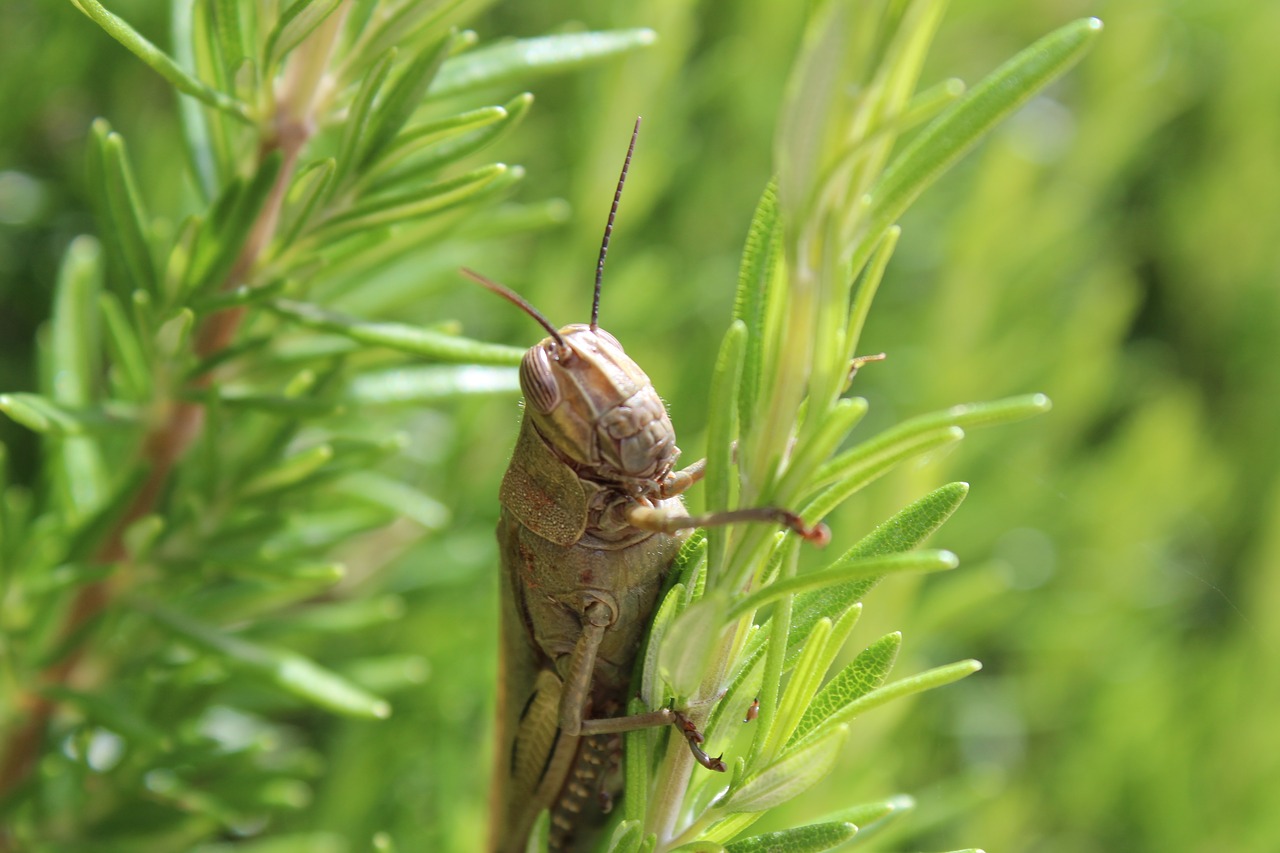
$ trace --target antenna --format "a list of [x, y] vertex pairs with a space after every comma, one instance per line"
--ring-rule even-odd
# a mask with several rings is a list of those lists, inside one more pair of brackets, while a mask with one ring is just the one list
[[554, 326], [535, 308], [521, 296], [506, 286], [492, 280], [468, 268], [462, 267], [460, 272], [486, 288], [514, 304], [531, 317], [541, 324], [562, 350], [567, 349], [566, 343]]
[[597, 331], [600, 299], [604, 264], [613, 227], [621, 196], [634, 150], [641, 122], [641, 117], [637, 117], [607, 222], [598, 259], [590, 327], [592, 332]]

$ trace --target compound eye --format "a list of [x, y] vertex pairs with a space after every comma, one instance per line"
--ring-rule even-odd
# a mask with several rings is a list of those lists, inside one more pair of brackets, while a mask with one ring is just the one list
[[595, 331], [598, 336], [606, 342], [619, 350], [622, 350], [621, 345], [613, 335], [603, 329], [597, 327]]
[[523, 358], [519, 370], [519, 380], [527, 403], [543, 414], [551, 412], [561, 401], [560, 389], [552, 369], [548, 348], [539, 345], [530, 349]]

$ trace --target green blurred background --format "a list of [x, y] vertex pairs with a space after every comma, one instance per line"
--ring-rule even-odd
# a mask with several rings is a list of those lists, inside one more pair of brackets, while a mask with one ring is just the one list
[[[978, 677], [858, 720], [835, 777], [777, 817], [792, 822], [900, 791], [916, 796], [919, 809], [868, 845], [885, 851], [981, 846], [991, 851], [1265, 851], [1280, 847], [1280, 625], [1269, 616], [1279, 604], [1280, 318], [1280, 5], [1270, 2], [980, 0], [951, 8], [923, 82], [959, 75], [970, 83], [1041, 34], [1084, 14], [1102, 17], [1108, 29], [1085, 62], [1009, 122], [914, 208], [863, 340], [890, 358], [861, 372], [855, 387], [873, 406], [860, 436], [910, 415], [962, 402], [1042, 390], [1056, 402], [1048, 417], [973, 435], [954, 452], [884, 479], [831, 521], [838, 548], [931, 487], [959, 478], [972, 483], [971, 497], [933, 543], [959, 553], [963, 567], [947, 576], [885, 584], [871, 596], [856, 641], [904, 630], [903, 673], [969, 656], [985, 662]], [[619, 6], [567, 1], [494, 4], [473, 23], [483, 38], [643, 25], [659, 31], [656, 46], [591, 70], [538, 83], [533, 113], [499, 155], [529, 169], [520, 198], [566, 197], [573, 213], [561, 231], [507, 242], [482, 255], [419, 259], [387, 273], [424, 280], [412, 320], [459, 319], [473, 337], [524, 345], [538, 337], [535, 326], [451, 272], [462, 261], [518, 288], [558, 324], [585, 319], [594, 254], [633, 117], [646, 122], [613, 242], [601, 317], [665, 395], [687, 456], [701, 456], [705, 389], [732, 298], [736, 263], [753, 204], [769, 174], [774, 119], [806, 4], [649, 0]], [[330, 830], [336, 849], [361, 849], [382, 829], [404, 850], [474, 850], [484, 826], [496, 633], [496, 492], [518, 421], [516, 398], [502, 396], [435, 410], [377, 413], [414, 437], [402, 470], [453, 508], [454, 525], [422, 542], [358, 590], [386, 604], [319, 656], [332, 661], [368, 652], [421, 655], [423, 683], [396, 696], [389, 723], [354, 723], [297, 711], [288, 720], [321, 762], [309, 800], [277, 824], [281, 830]], [[102, 114], [128, 139], [151, 210], [177, 213], [187, 198], [172, 97], [166, 85], [65, 2], [6, 0], [0, 14], [0, 389], [33, 388], [32, 339], [47, 311], [57, 261], [71, 236], [92, 230], [82, 178], [88, 122]], [[119, 0], [109, 6], [163, 45], [169, 23], [159, 3]], [[0, 435], [29, 477], [34, 440], [5, 420]], [[376, 536], [352, 544], [348, 561], [381, 545]]]

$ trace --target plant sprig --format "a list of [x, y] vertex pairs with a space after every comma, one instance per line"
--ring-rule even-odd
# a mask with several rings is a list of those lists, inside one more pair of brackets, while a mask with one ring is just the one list
[[[72, 0], [74, 6], [169, 83], [177, 96], [185, 151], [200, 201], [157, 212], [151, 187], [122, 136], [100, 119], [89, 134], [87, 174], [100, 234], [71, 242], [54, 288], [54, 312], [41, 344], [39, 392], [0, 393], [0, 412], [41, 436], [40, 489], [0, 481], [0, 850], [57, 840], [134, 849], [187, 849], [204, 839], [266, 830], [276, 814], [298, 808], [299, 798], [271, 794], [307, 786], [308, 752], [255, 710], [264, 704], [303, 705], [358, 718], [385, 718], [392, 708], [381, 692], [403, 688], [409, 669], [325, 653], [324, 641], [346, 630], [341, 620], [297, 618], [318, 595], [340, 600], [353, 594], [353, 576], [372, 572], [449, 518], [444, 502], [383, 470], [405, 442], [344, 413], [349, 410], [514, 391], [517, 351], [462, 337], [455, 322], [420, 323], [392, 312], [421, 282], [391, 287], [375, 273], [393, 261], [563, 221], [562, 203], [509, 204], [484, 224], [471, 225], [509, 196], [523, 170], [485, 158], [497, 141], [518, 130], [533, 101], [523, 89], [536, 75], [573, 70], [652, 43], [650, 30], [563, 34], [478, 46], [475, 34], [459, 29], [469, 4], [308, 0], [276, 3], [174, 2], [174, 51], [166, 52], [97, 0]], [[361, 564], [333, 558], [334, 548], [401, 519], [415, 531]], [[111, 777], [110, 796], [98, 798], [56, 780], [88, 769]], [[257, 739], [249, 750], [219, 740], [217, 718], [230, 714]], [[256, 636], [288, 623], [288, 642]]]
[[[788, 88], [775, 147], [778, 179], [765, 190], [752, 222], [740, 269], [734, 321], [726, 334], [712, 380], [707, 499], [725, 506], [734, 493], [742, 506], [800, 506], [808, 523], [816, 523], [869, 483], [904, 462], [963, 438], [965, 429], [1014, 420], [1048, 410], [1043, 394], [965, 406], [912, 419], [837, 453], [867, 409], [865, 401], [844, 396], [858, 365], [858, 342], [867, 312], [898, 238], [897, 220], [912, 201], [998, 122], [1080, 59], [1102, 28], [1096, 19], [1079, 20], [1050, 34], [1006, 62], [965, 95], [955, 81], [916, 93], [920, 70], [946, 3], [926, 0], [897, 4], [830, 0], [815, 8]], [[879, 704], [955, 681], [981, 668], [977, 661], [961, 661], [889, 682], [901, 637], [896, 633], [875, 641], [830, 680], [825, 676], [854, 629], [864, 595], [895, 570], [939, 570], [957, 565], [950, 552], [913, 551], [956, 510], [968, 486], [953, 482], [909, 505], [826, 567], [799, 575], [795, 538], [753, 527], [712, 529], [657, 612], [639, 680], [642, 700], [652, 706], [674, 697], [704, 729], [711, 755], [724, 751], [733, 768], [728, 779], [698, 770], [681, 737], [639, 734], [627, 737], [628, 786], [628, 814], [607, 849], [617, 851], [692, 849], [832, 849], [857, 832], [846, 823], [820, 824], [749, 839], [739, 837], [763, 812], [804, 792], [824, 776], [855, 717]], [[754, 696], [759, 717], [746, 723], [741, 713]], [[689, 594], [693, 577], [706, 578], [703, 592]]]

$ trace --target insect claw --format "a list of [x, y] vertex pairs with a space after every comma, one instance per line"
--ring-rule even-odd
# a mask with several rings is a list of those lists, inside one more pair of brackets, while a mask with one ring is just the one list
[[825, 547], [830, 542], [831, 536], [829, 527], [823, 523], [819, 522], [814, 527], [798, 531], [801, 536], [816, 547], [821, 548]]

